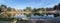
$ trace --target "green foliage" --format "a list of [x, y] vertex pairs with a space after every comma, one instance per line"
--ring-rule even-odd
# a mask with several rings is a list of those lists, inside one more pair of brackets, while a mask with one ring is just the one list
[[10, 21], [14, 19], [15, 18], [1, 18], [0, 16], [0, 21]]
[[53, 9], [56, 10], [60, 10], [60, 2], [59, 4], [54, 6]]
[[5, 7], [3, 8], [7, 8], [7, 6], [3, 4], [2, 3], [1, 8]]
[[9, 7], [8, 6], [7, 11], [11, 11], [11, 7]]
[[7, 14], [9, 18], [11, 17], [11, 13], [8, 12]]
[[25, 7], [27, 8], [22, 11], [24, 11], [28, 10], [31, 11], [31, 7]]
[[7, 6], [3, 4], [1, 5], [0, 6], [0, 13], [2, 9], [3, 11], [3, 7], [5, 9], [7, 9], [7, 11], [11, 11], [11, 7], [7, 7]]

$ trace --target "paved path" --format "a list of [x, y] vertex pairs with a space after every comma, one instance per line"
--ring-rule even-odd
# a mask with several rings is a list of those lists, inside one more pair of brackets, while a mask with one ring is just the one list
[[51, 20], [50, 19], [51, 23], [60, 23], [60, 16], [55, 18]]
[[0, 23], [13, 23], [10, 21], [0, 21]]
[[[60, 23], [60, 16], [52, 19], [46, 20], [48, 19], [33, 19], [25, 21], [17, 21], [17, 23]], [[13, 23], [10, 21], [0, 21], [0, 23]]]

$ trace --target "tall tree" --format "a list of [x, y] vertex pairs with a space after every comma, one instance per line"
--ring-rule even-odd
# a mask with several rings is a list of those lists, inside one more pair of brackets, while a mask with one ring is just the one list
[[1, 5], [0, 6], [0, 12], [3, 12], [4, 10], [5, 8], [6, 10], [7, 6], [3, 4]]
[[58, 5], [58, 9], [60, 10], [60, 2]]
[[1, 11], [5, 11], [7, 7], [7, 6], [2, 4], [0, 8], [3, 10]]
[[36, 12], [37, 9], [35, 8], [31, 11]]
[[1, 12], [1, 8], [0, 6], [0, 10]]
[[31, 11], [31, 7], [26, 7], [27, 10]]
[[7, 8], [7, 6], [3, 4], [2, 3], [1, 8]]
[[53, 10], [56, 10], [57, 9], [57, 5], [56, 4], [53, 8]]
[[32, 11], [31, 7], [25, 7], [27, 8], [22, 10], [24, 11], [29, 10], [27, 11]]

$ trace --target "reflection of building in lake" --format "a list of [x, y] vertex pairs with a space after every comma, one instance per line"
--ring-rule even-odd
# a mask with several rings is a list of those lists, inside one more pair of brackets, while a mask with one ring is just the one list
[[[44, 14], [48, 13], [48, 11], [53, 11], [53, 8], [44, 8], [40, 10], [37, 11], [41, 14], [44, 13]], [[51, 9], [52, 10], [50, 10], [50, 9]]]
[[16, 11], [17, 14], [21, 14], [22, 12], [22, 10], [18, 9]]
[[11, 16], [15, 16], [15, 12], [16, 13], [14, 8], [11, 8]]
[[27, 10], [25, 10], [24, 13], [27, 14], [31, 13], [31, 11]]

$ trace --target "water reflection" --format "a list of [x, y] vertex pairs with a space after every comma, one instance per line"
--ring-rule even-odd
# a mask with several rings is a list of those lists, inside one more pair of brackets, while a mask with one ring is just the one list
[[22, 14], [22, 16], [20, 13], [19, 15], [15, 15], [14, 18], [27, 18], [27, 16]]
[[5, 15], [4, 16], [8, 15], [6, 16], [10, 16], [14, 18], [26, 18], [37, 19], [51, 19], [59, 16], [60, 14], [53, 14], [49, 13], [45, 14], [35, 13], [24, 14], [26, 13], [22, 14], [13, 13], [11, 16], [11, 13], [7, 14], [9, 13], [5, 14], [6, 15], [2, 14], [1, 16]]
[[40, 14], [40, 16], [36, 15], [37, 16], [32, 15], [31, 18], [34, 19], [51, 19], [55, 17], [52, 15], [47, 15], [49, 16], [45, 15], [41, 16]]
[[42, 15], [44, 16], [40, 15], [29, 14], [31, 15], [27, 14], [29, 15], [23, 14], [18, 14], [20, 15], [15, 15], [14, 18], [26, 18], [37, 19], [50, 19], [54, 18], [54, 15], [53, 14], [46, 16], [48, 15]]
[[56, 17], [60, 16], [60, 14], [54, 14], [54, 17]]

